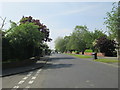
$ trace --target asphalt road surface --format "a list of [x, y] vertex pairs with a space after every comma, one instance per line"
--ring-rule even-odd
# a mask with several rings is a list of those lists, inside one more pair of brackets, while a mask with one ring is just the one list
[[50, 59], [45, 66], [46, 67], [29, 72], [19, 74], [6, 77], [3, 77], [2, 80], [3, 88], [118, 88], [118, 68], [113, 66], [97, 62], [94, 62], [91, 60], [76, 58], [75, 57], [63, 54], [52, 54], [54, 55], [50, 56]]

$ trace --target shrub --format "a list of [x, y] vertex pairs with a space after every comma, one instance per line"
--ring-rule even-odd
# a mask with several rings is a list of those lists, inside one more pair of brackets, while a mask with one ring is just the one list
[[101, 37], [97, 39], [95, 47], [99, 49], [101, 53], [105, 53], [105, 56], [114, 56], [115, 52], [116, 44], [114, 40], [110, 40], [106, 38], [108, 37], [104, 36], [102, 37]]

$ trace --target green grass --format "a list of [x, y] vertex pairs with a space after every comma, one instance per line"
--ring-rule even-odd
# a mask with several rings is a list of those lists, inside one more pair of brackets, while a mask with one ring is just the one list
[[71, 54], [67, 53], [67, 55], [69, 55], [81, 58], [92, 58], [92, 56], [83, 55]]
[[108, 59], [95, 59], [97, 60], [93, 60], [95, 61], [107, 63], [118, 63], [119, 62], [120, 64], [120, 61], [116, 60]]
[[86, 49], [85, 52], [93, 53], [91, 52], [94, 52], [90, 49]]

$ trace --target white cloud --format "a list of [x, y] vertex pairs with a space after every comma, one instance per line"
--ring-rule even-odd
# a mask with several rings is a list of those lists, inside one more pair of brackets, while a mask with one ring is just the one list
[[88, 5], [88, 6], [79, 8], [78, 10], [78, 8], [73, 10], [69, 10], [58, 13], [57, 14], [49, 15], [49, 17], [61, 16], [74, 14], [81, 13], [85, 12], [93, 8], [99, 7], [96, 5], [90, 5], [92, 6]]

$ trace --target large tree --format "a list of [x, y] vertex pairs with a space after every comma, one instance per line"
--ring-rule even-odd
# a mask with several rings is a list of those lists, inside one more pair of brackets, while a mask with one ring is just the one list
[[63, 53], [65, 51], [66, 47], [64, 38], [60, 37], [58, 37], [55, 41], [55, 49], [58, 51]]
[[118, 59], [120, 59], [120, 49], [119, 51], [120, 45], [120, 0], [118, 3], [118, 6], [117, 3], [113, 3], [113, 7], [111, 12], [107, 12], [107, 17], [104, 19], [106, 19], [105, 24], [106, 24], [109, 31], [109, 36], [110, 34], [111, 39], [116, 39], [118, 43]]
[[44, 39], [42, 40], [47, 41], [51, 41], [53, 39], [49, 38], [49, 28], [48, 30], [47, 26], [40, 22], [40, 20], [36, 19], [32, 19], [34, 18], [30, 16], [28, 17], [24, 17], [24, 15], [20, 21], [20, 24], [31, 23], [33, 23], [38, 26], [38, 30], [44, 34]]
[[3, 49], [3, 60], [14, 59], [26, 59], [34, 56], [38, 56], [42, 54], [43, 50], [44, 49], [49, 50], [47, 49], [49, 48], [45, 47], [44, 42], [48, 41], [52, 41], [51, 40], [49, 37], [49, 29], [44, 25], [39, 22], [39, 20], [32, 19], [32, 17], [30, 16], [28, 17], [24, 17], [20, 20], [20, 24], [16, 24], [15, 22], [11, 21], [10, 20], [11, 24], [11, 28], [6, 31], [5, 32], [3, 35], [3, 41], [2, 39]]
[[[40, 46], [40, 43], [42, 43], [43, 35], [42, 33], [38, 31], [38, 26], [37, 26], [32, 23], [28, 23], [30, 24], [22, 24], [12, 29], [8, 32], [5, 35], [3, 41], [3, 54], [5, 54], [5, 52], [10, 52], [9, 54], [13, 54], [14, 55], [10, 55], [9, 59], [10, 57], [22, 59], [31, 57], [35, 55], [35, 51], [34, 50]], [[8, 44], [10, 48], [7, 50], [9, 51], [4, 50], [7, 48], [8, 48]]]
[[76, 26], [74, 29], [73, 33], [70, 35], [70, 39], [67, 45], [67, 49], [70, 51], [74, 50], [72, 51], [79, 51], [77, 52], [83, 51], [83, 53], [86, 48], [87, 44], [86, 42], [87, 42], [86, 36], [88, 35], [88, 30], [87, 26]]

